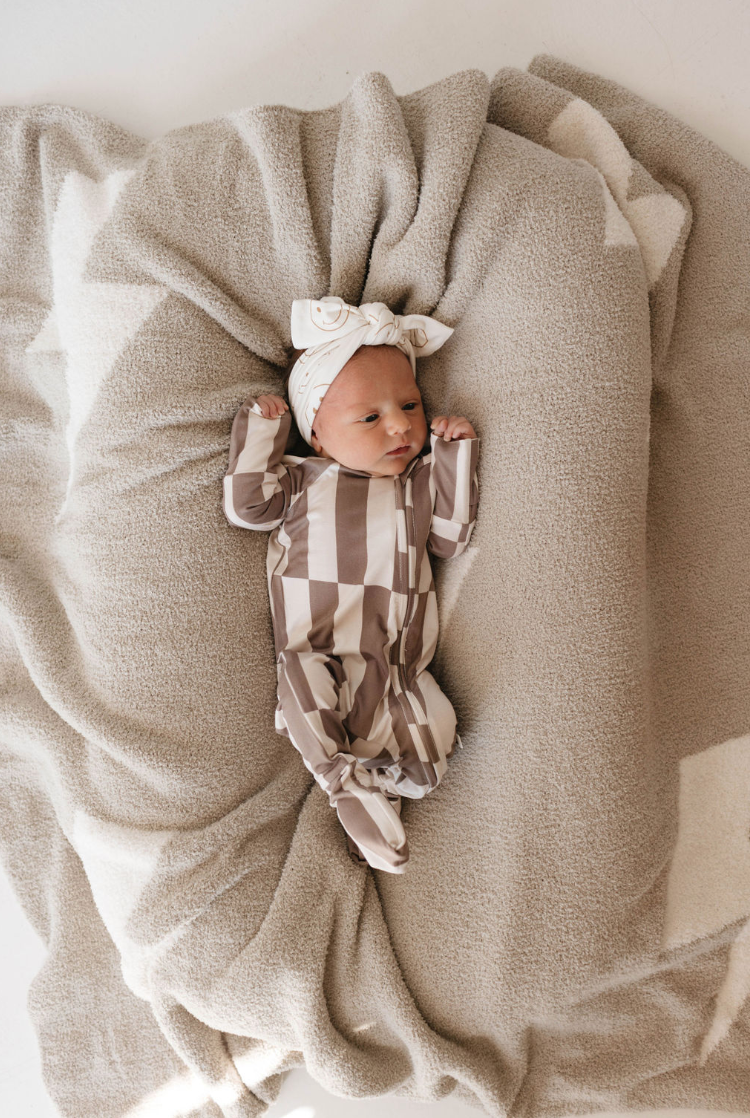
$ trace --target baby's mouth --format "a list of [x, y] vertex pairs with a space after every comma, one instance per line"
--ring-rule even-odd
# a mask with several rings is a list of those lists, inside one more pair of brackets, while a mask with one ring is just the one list
[[393, 456], [405, 453], [410, 449], [410, 444], [406, 444], [389, 452], [387, 452], [389, 456]]

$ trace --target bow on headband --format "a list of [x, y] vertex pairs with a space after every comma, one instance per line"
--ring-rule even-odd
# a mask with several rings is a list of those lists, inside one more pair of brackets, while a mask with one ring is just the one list
[[310, 445], [314, 418], [327, 391], [335, 378], [360, 346], [388, 344], [400, 348], [411, 361], [412, 371], [416, 375], [416, 357], [428, 356], [442, 346], [454, 330], [425, 314], [394, 315], [383, 302], [366, 303], [358, 307], [347, 304], [338, 296], [325, 296], [320, 299], [299, 299], [292, 302], [291, 325], [292, 342], [295, 348], [304, 348], [290, 375], [288, 386], [289, 402], [301, 434]]

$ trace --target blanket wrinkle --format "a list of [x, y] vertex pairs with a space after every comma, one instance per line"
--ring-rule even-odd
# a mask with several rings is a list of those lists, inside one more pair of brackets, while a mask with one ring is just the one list
[[[665, 358], [672, 332], [681, 262], [692, 223], [692, 209], [688, 196], [681, 187], [662, 177], [663, 173], [651, 174], [635, 161], [609, 121], [584, 100], [566, 98], [562, 90], [553, 93], [561, 109], [546, 134], [540, 128], [533, 101], [516, 95], [530, 80], [535, 83], [540, 96], [550, 97], [549, 85], [541, 76], [530, 79], [528, 73], [508, 66], [497, 73], [492, 81], [488, 117], [499, 125], [548, 143], [550, 148], [570, 161], [589, 164], [596, 172], [625, 222], [622, 229], [638, 244], [646, 273], [652, 326], [654, 374]], [[534, 64], [538, 61], [541, 70], [548, 56], [540, 55], [530, 64], [529, 71], [534, 74]], [[653, 299], [652, 294], [660, 282], [660, 299]], [[634, 197], [635, 183], [640, 196]]]
[[125, 200], [114, 219], [122, 225], [117, 242], [122, 254], [138, 268], [140, 272], [164, 287], [172, 296], [182, 296], [225, 330], [229, 336], [262, 359], [278, 366], [285, 365], [287, 353], [271, 323], [265, 320], [264, 310], [246, 308], [227, 290], [196, 263], [192, 262], [187, 254], [161, 242], [159, 231], [149, 229], [140, 214], [128, 214]]
[[[454, 1098], [499, 1117], [550, 1118], [608, 1108], [625, 1113], [696, 1106], [738, 1113], [749, 1109], [750, 1019], [742, 938], [749, 916], [744, 735], [750, 722], [747, 567], [750, 533], [747, 368], [750, 363], [750, 173], [710, 140], [623, 86], [550, 55], [536, 55], [527, 69], [464, 70], [399, 97], [382, 71], [361, 73], [340, 103], [309, 112], [281, 105], [254, 105], [147, 141], [89, 113], [57, 105], [0, 108], [0, 464], [0, 617], [0, 853], [18, 896], [49, 952], [29, 999], [47, 1088], [63, 1118], [114, 1118], [196, 1083], [195, 1118], [259, 1118], [273, 1103], [286, 1070], [303, 1064], [325, 1089], [344, 1097]], [[327, 798], [273, 725], [277, 683], [263, 549], [227, 525], [220, 502], [232, 417], [248, 392], [280, 391], [292, 299], [329, 294], [434, 316], [455, 328], [449, 345], [419, 363], [417, 378], [427, 414], [464, 413], [483, 434], [481, 544], [454, 574], [435, 560], [442, 620], [435, 662], [441, 686], [467, 724], [441, 787], [406, 810], [411, 874], [394, 876], [352, 864]]]
[[264, 187], [264, 197], [267, 202], [275, 253], [282, 265], [291, 265], [288, 281], [293, 285], [325, 285], [324, 259], [314, 227], [311, 199], [304, 165], [301, 136], [305, 113], [298, 110], [291, 110], [284, 106], [254, 106], [248, 110], [238, 110], [228, 114], [226, 118], [246, 145], [260, 173]]
[[[386, 301], [382, 293], [387, 286], [388, 302], [396, 314], [431, 313], [445, 288], [445, 263], [453, 228], [483, 129], [489, 89], [488, 77], [480, 70], [467, 70], [412, 94], [397, 99], [386, 76], [378, 71], [359, 76], [342, 106], [342, 128], [336, 154], [331, 242], [331, 289], [348, 301], [365, 302]], [[350, 197], [369, 198], [369, 207], [354, 214], [345, 200]], [[350, 286], [349, 272], [356, 268], [358, 277], [367, 270], [367, 286]], [[422, 265], [416, 276], [408, 263], [418, 251]], [[364, 230], [370, 230], [371, 243], [364, 252]], [[385, 215], [374, 209], [379, 200], [385, 204]], [[459, 103], [462, 111], [457, 111], [455, 89], [460, 89]], [[346, 261], [346, 271], [338, 263], [340, 257]]]
[[[207, 872], [201, 882], [191, 866], [187, 866], [186, 873], [190, 879], [190, 890], [196, 892], [189, 909], [183, 907], [179, 917], [171, 909], [169, 923], [165, 918], [165, 901], [172, 895], [177, 902], [183, 898], [178, 865], [172, 870], [171, 862], [183, 836], [183, 832], [172, 832], [171, 841], [162, 854], [160, 889], [152, 881], [150, 891], [144, 890], [127, 922], [126, 933], [136, 946], [163, 949], [175, 929], [186, 928], [222, 896], [264, 867], [253, 863], [240, 861], [229, 878], [217, 882], [217, 857], [211, 853], [203, 859]], [[277, 878], [270, 886], [270, 898], [258, 915], [257, 925], [243, 941], [238, 941], [238, 955], [242, 954], [264, 930], [264, 923], [275, 916], [275, 899], [284, 874], [284, 862]], [[259, 827], [248, 835], [248, 845], [251, 836], [261, 831]], [[217, 982], [220, 971], [211, 980]], [[227, 961], [227, 967], [233, 964]]]
[[224, 1034], [212, 1029], [175, 1000], [155, 1000], [154, 1014], [164, 1033], [170, 1037], [173, 1045], [216, 1105], [216, 1113], [227, 1118], [241, 1118], [256, 1113], [262, 1113], [263, 1107], [259, 1096], [255, 1095], [243, 1081], [230, 1054]]

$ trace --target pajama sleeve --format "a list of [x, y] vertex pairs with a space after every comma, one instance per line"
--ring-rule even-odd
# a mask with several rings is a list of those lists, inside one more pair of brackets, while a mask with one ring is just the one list
[[225, 514], [232, 525], [257, 530], [271, 530], [280, 524], [303, 486], [303, 471], [299, 465], [281, 463], [289, 435], [292, 419], [289, 411], [274, 419], [264, 417], [255, 397], [251, 395], [240, 408], [234, 419], [231, 432], [228, 469], [224, 478], [223, 502]]
[[402, 872], [409, 856], [408, 843], [400, 815], [379, 788], [371, 772], [349, 752], [349, 739], [340, 715], [339, 691], [344, 678], [341, 661], [323, 651], [283, 649], [277, 659], [278, 694], [288, 735], [321, 788], [325, 791], [345, 831], [358, 845], [369, 865], [392, 872]]
[[478, 437], [451, 440], [447, 442], [439, 434], [431, 433], [431, 476], [430, 485], [434, 495], [432, 518], [427, 543], [427, 550], [439, 558], [450, 558], [461, 554], [468, 545], [474, 526], [478, 502], [478, 491], [477, 468], [480, 441]]

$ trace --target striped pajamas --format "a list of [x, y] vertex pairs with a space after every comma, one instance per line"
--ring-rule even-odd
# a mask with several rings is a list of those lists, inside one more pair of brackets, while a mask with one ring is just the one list
[[267, 560], [268, 584], [277, 659], [278, 699], [275, 716], [276, 731], [290, 739], [339, 815], [353, 860], [390, 872], [403, 873], [409, 857], [408, 842], [400, 817], [401, 797], [421, 798], [440, 783], [457, 740], [455, 710], [427, 668], [434, 655], [438, 634], [437, 600], [428, 552], [446, 559], [460, 554], [470, 542], [478, 501], [478, 438], [446, 441], [431, 433], [429, 451], [414, 458], [399, 475], [378, 478], [326, 458], [285, 455], [292, 419], [290, 411], [274, 419], [264, 418], [254, 396], [249, 397], [234, 418], [224, 490], [224, 511], [231, 525], [270, 532]]

